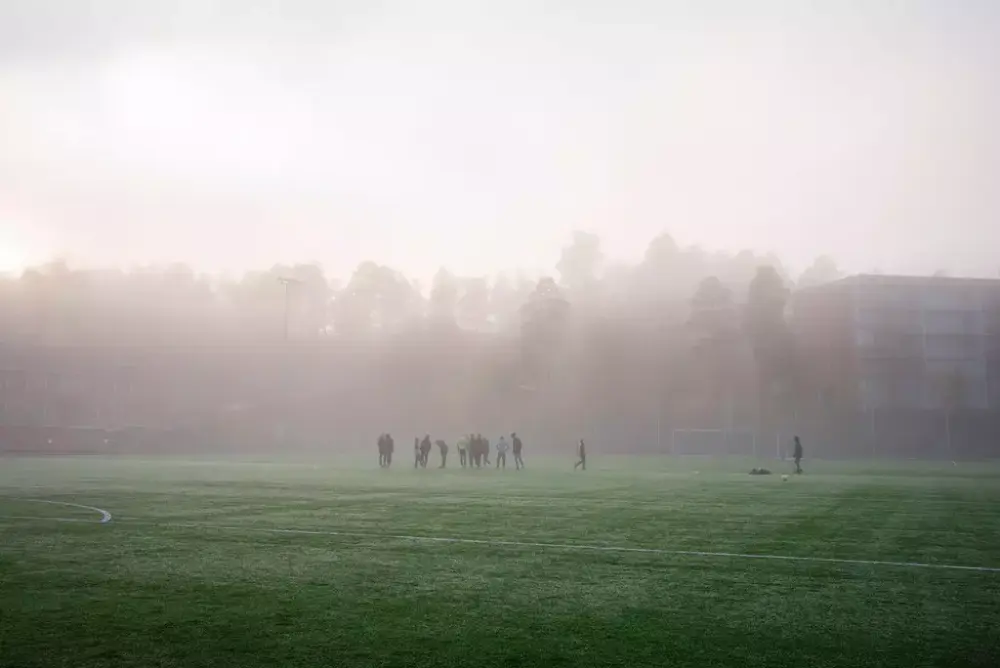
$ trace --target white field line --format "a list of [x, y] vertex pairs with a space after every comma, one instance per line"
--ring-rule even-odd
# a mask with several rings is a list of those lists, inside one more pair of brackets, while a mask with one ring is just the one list
[[73, 523], [94, 524], [94, 521], [80, 518], [66, 518], [54, 517], [32, 516], [17, 516], [6, 515], [0, 516], [0, 520], [17, 520], [40, 521], [47, 521], [67, 523]]
[[[103, 524], [112, 521], [112, 514], [105, 510], [96, 507], [74, 503], [40, 499], [34, 499], [14, 497], [2, 497], [15, 501], [72, 507], [92, 511], [101, 515], [99, 523]], [[82, 522], [86, 522], [86, 520], [59, 518], [43, 518], [58, 521], [67, 521], [71, 522], [75, 521]]]
[[188, 528], [298, 535], [333, 536], [456, 544], [466, 544], [499, 547], [522, 547], [548, 549], [619, 553], [630, 553], [707, 558], [722, 558], [834, 564], [932, 569], [995, 573], [1000, 573], [1000, 567], [958, 565], [952, 564], [903, 561], [872, 560], [709, 551], [687, 550], [675, 550], [656, 548], [558, 543], [411, 535], [286, 528], [269, 528], [189, 523], [163, 523], [154, 525]]
[[[286, 528], [269, 528], [191, 523], [159, 523], [128, 519], [128, 523], [154, 526], [280, 534], [289, 535], [334, 536], [390, 540], [478, 545], [496, 547], [515, 547], [617, 553], [647, 554], [704, 558], [716, 558], [834, 564], [843, 565], [894, 567], [992, 573], [1000, 573], [1000, 567], [962, 565], [942, 563], [858, 559], [692, 550], [675, 550], [656, 548], [540, 542], [396, 534]], [[62, 502], [33, 499], [19, 499], [25, 501], [77, 507], [102, 513], [101, 524], [110, 522], [112, 516], [109, 512], [95, 507]], [[22, 518], [6, 517], [1, 519], [46, 519], [52, 521], [77, 521], [63, 518]]]
[[[636, 500], [623, 497], [594, 497], [562, 495], [502, 495], [496, 498], [487, 498], [480, 495], [449, 495], [445, 493], [432, 493], [419, 498], [418, 502], [433, 505], [447, 504], [452, 506], [455, 501], [469, 501], [493, 504], [502, 504], [507, 501], [526, 501], [547, 504], [553, 501], [561, 501], [576, 504], [592, 504], [604, 506], [645, 507], [660, 507], [667, 511], [671, 509], [666, 500]], [[749, 495], [729, 499], [724, 502], [708, 501], [703, 497], [691, 496], [691, 505], [715, 508], [722, 507], [742, 507], [751, 502], [757, 503], [773, 501], [777, 503], [786, 504], [790, 501], [787, 497], [756, 495]], [[991, 506], [995, 503], [990, 500], [977, 501], [960, 499], [929, 499], [935, 503], [953, 505]], [[840, 503], [844, 500], [835, 496], [801, 495], [793, 493], [792, 501], [826, 502]], [[333, 498], [361, 499], [386, 495], [379, 493], [371, 495], [334, 495]], [[881, 504], [905, 501], [904, 499], [874, 498], [870, 500], [872, 504]]]

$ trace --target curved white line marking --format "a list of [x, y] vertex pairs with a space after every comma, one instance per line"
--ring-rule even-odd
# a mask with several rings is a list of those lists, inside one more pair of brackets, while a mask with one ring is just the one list
[[0, 520], [17, 520], [40, 521], [47, 521], [67, 523], [76, 523], [91, 524], [95, 523], [94, 521], [80, 518], [65, 518], [53, 517], [31, 516], [21, 516], [6, 515], [0, 516]]
[[[12, 500], [33, 503], [38, 503], [78, 508], [95, 512], [101, 514], [100, 524], [109, 523], [112, 519], [112, 514], [105, 510], [96, 507], [68, 502], [40, 499], [33, 499], [14, 497], [6, 497]], [[50, 519], [62, 521], [75, 521], [73, 520], [67, 520], [60, 518], [50, 518]]]
[[959, 565], [954, 564], [819, 557], [687, 550], [674, 550], [654, 548], [518, 541], [386, 534], [355, 532], [249, 527], [218, 525], [169, 523], [168, 526], [194, 528], [259, 532], [282, 534], [337, 536], [480, 545], [503, 547], [528, 547], [567, 550], [652, 554], [672, 556], [765, 560], [853, 565], [918, 568], [993, 573], [1000, 573], [1000, 567]]
[[[991, 573], [1000, 573], [1000, 567], [961, 565], [956, 564], [802, 556], [689, 550], [674, 550], [655, 548], [557, 543], [427, 536], [299, 529], [289, 528], [266, 528], [242, 526], [189, 523], [145, 523], [154, 526], [159, 526], [282, 534], [325, 536], [336, 536], [493, 546], [498, 547], [529, 547], [549, 549], [648, 554], [710, 558], [722, 558], [874, 566], [914, 568]], [[101, 524], [110, 522], [112, 517], [110, 512], [92, 506], [39, 499], [17, 499], [22, 501], [44, 503], [74, 507], [95, 511], [102, 515]], [[57, 521], [79, 521], [60, 518], [36, 518]]]

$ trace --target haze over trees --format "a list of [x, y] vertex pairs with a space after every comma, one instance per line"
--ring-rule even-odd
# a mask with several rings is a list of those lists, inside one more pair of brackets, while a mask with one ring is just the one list
[[[732, 428], [779, 422], [796, 389], [795, 353], [784, 313], [792, 281], [778, 259], [746, 251], [732, 255], [679, 246], [668, 233], [653, 238], [639, 263], [608, 265], [598, 236], [577, 231], [555, 261], [555, 274], [530, 280], [522, 275], [458, 276], [441, 267], [426, 290], [393, 268], [367, 260], [340, 281], [313, 265], [276, 266], [235, 279], [201, 275], [184, 265], [130, 270], [80, 270], [58, 261], [0, 280], [0, 308], [5, 369], [31, 374], [41, 359], [46, 370], [82, 387], [97, 387], [95, 377], [111, 375], [130, 392], [116, 397], [113, 420], [105, 391], [64, 392], [52, 402], [45, 419], [83, 425], [119, 420], [165, 428], [223, 429], [242, 422], [280, 423], [282, 435], [299, 430], [303, 440], [333, 430], [357, 439], [386, 430], [442, 434], [519, 430], [569, 441], [578, 433], [661, 448], [667, 427]], [[811, 285], [840, 275], [832, 260], [820, 257], [799, 280]], [[42, 419], [23, 406], [21, 420]]]

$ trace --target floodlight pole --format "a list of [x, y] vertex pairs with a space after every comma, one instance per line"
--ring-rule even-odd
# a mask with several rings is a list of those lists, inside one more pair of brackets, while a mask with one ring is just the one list
[[287, 343], [289, 339], [289, 320], [290, 298], [290, 286], [302, 283], [297, 279], [286, 277], [278, 277], [278, 282], [282, 284], [284, 288], [284, 303], [283, 326], [283, 340]]

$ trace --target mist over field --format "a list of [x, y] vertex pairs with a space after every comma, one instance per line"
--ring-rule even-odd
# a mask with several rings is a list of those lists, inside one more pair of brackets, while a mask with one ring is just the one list
[[[897, 453], [926, 433], [916, 451], [935, 456], [979, 456], [993, 423], [971, 414], [952, 423], [952, 412], [993, 406], [980, 358], [952, 360], [913, 381], [905, 369], [879, 373], [887, 406], [924, 411], [873, 418], [865, 398], [878, 383], [835, 375], [855, 334], [839, 320], [802, 319], [795, 303], [811, 288], [853, 274], [997, 277], [998, 194], [989, 176], [998, 172], [999, 9], [988, 2], [841, 3], [824, 8], [774, 0], [748, 8], [737, 2], [506, 3], [430, 2], [154, 2], [41, 0], [0, 3], [0, 268], [5, 424], [21, 429], [4, 446], [15, 450], [68, 442], [129, 450], [207, 443], [220, 448], [371, 448], [376, 435], [391, 430], [400, 441], [427, 432], [450, 441], [470, 432], [524, 431], [538, 448], [567, 449], [584, 436], [620, 452], [778, 453], [800, 431], [825, 455]], [[161, 434], [140, 447], [123, 429]], [[898, 386], [923, 393], [903, 402]], [[37, 431], [75, 428], [74, 436]]]
[[551, 273], [560, 249], [576, 228], [600, 235], [610, 262], [636, 263], [650, 240], [666, 230], [682, 245], [710, 251], [776, 253], [797, 275], [819, 255], [832, 255], [851, 273], [871, 271], [997, 276], [998, 196], [990, 178], [1000, 167], [997, 133], [1000, 8], [986, 1], [805, 4], [789, 0], [685, 2], [502, 2], [221, 1], [38, 0], [0, 4], [0, 269], [15, 271], [60, 255], [85, 268], [185, 263], [198, 272], [241, 274], [277, 264], [318, 263], [342, 282], [366, 259], [386, 264], [427, 285], [441, 265], [461, 276]]
[[995, 668], [1000, 653], [1000, 154], [1000, 3], [989, 0], [934, 1], [670, 0], [0, 0], [0, 668], [364, 667], [690, 666]]

